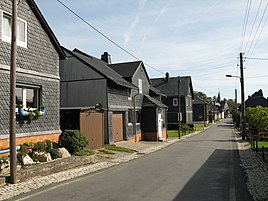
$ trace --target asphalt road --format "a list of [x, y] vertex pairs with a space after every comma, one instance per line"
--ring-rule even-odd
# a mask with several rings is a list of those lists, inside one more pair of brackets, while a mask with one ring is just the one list
[[48, 186], [14, 198], [11, 200], [22, 200], [41, 201], [45, 200], [62, 201], [79, 201], [83, 200], [102, 201], [199, 201], [205, 200], [208, 201], [247, 201], [251, 199], [246, 189], [244, 174], [240, 167], [240, 161], [235, 139], [232, 133], [231, 126], [227, 119], [197, 135], [153, 153], [127, 163], [98, 172], [81, 177], [62, 183]]

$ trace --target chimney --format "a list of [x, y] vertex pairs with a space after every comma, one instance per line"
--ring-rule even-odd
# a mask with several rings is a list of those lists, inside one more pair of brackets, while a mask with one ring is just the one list
[[101, 56], [101, 60], [107, 63], [107, 64], [111, 64], [111, 56], [107, 53], [109, 52], [104, 52]]
[[169, 82], [169, 74], [170, 73], [166, 72], [166, 82]]

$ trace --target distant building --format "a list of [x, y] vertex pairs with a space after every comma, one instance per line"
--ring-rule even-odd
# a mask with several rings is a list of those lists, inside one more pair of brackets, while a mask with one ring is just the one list
[[245, 101], [245, 105], [246, 109], [248, 107], [255, 107], [257, 106], [268, 107], [268, 98], [267, 100], [264, 96], [263, 98], [263, 93], [261, 89], [260, 90], [256, 92], [252, 95], [248, 97], [249, 98]]

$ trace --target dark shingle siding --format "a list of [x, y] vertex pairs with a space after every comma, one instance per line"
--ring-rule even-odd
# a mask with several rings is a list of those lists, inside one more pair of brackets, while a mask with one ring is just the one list
[[[59, 63], [59, 56], [47, 33], [43, 29], [41, 25], [28, 5], [26, 1], [20, 1], [18, 9], [18, 17], [22, 18], [22, 19], [27, 21], [27, 26], [28, 32], [27, 34], [28, 38], [27, 44], [27, 48], [25, 48], [18, 46], [17, 51], [17, 66], [24, 69], [35, 71], [43, 73], [48, 73], [54, 75], [59, 75], [59, 68], [58, 70]], [[1, 64], [10, 65], [10, 44], [2, 41], [0, 43], [1, 44], [0, 48], [1, 52], [0, 61]], [[1, 9], [11, 14], [11, 1], [7, 0], [3, 0], [1, 4]]]

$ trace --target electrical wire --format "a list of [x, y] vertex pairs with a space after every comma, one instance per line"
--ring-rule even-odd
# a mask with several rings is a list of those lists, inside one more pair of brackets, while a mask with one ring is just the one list
[[251, 5], [252, 0], [248, 0], [247, 2], [246, 11], [245, 13], [243, 26], [242, 31], [242, 35], [241, 37], [239, 50], [243, 51], [242, 50], [243, 44], [244, 43], [245, 35], [247, 27], [248, 20], [250, 11]]
[[255, 23], [260, 10], [261, 5], [263, 0], [260, 0], [260, 1], [257, 12], [254, 19], [253, 24], [251, 28], [247, 43], [246, 42], [245, 51], [245, 53], [248, 46], [249, 42], [251, 38], [252, 33], [255, 26]]
[[[96, 28], [83, 18], [75, 12], [65, 4], [61, 1], [59, 0], [55, 0], [68, 10], [74, 15], [95, 31], [106, 39], [113, 44], [126, 53], [132, 57], [138, 60], [142, 60], [140, 59], [133, 54], [131, 53], [120, 45], [115, 42], [103, 33]], [[166, 74], [165, 73], [150, 65], [144, 62], [143, 62], [145, 65], [149, 67], [162, 74]]]

